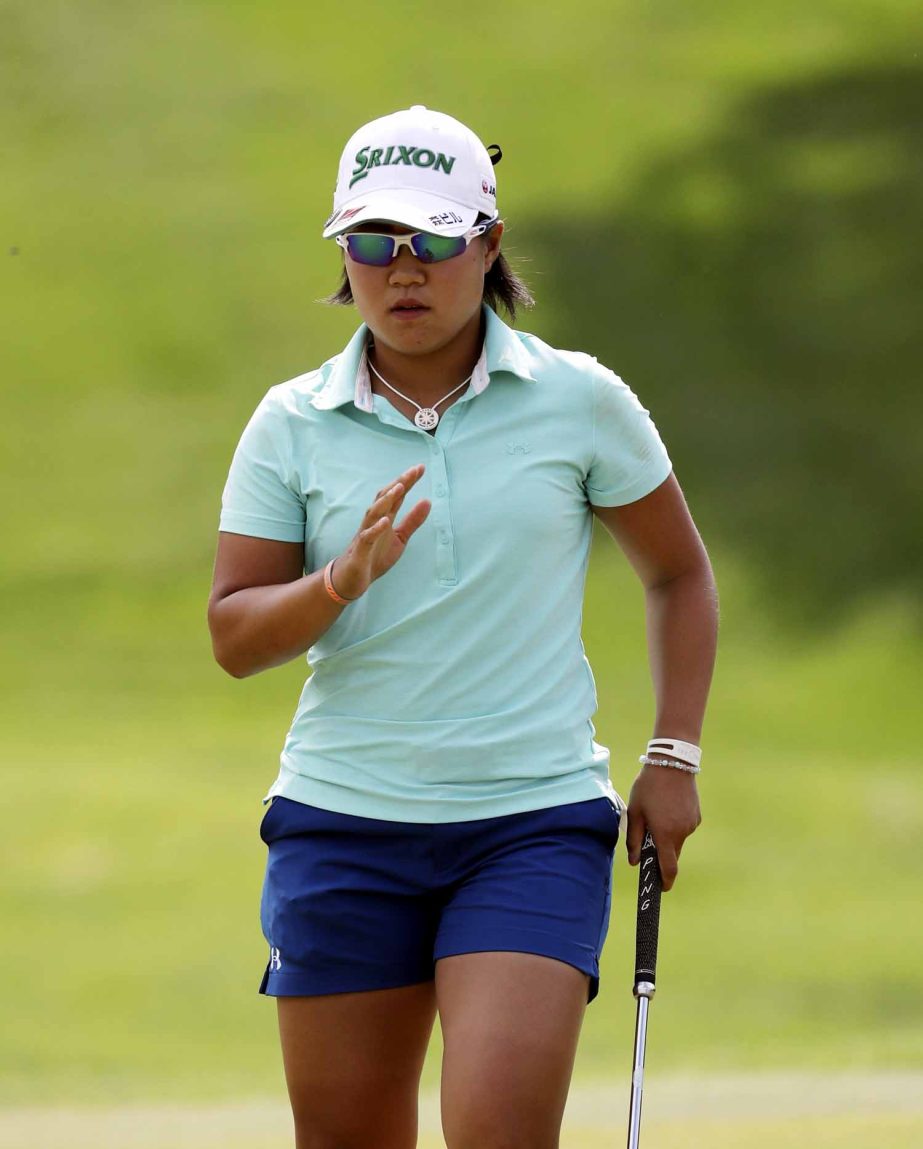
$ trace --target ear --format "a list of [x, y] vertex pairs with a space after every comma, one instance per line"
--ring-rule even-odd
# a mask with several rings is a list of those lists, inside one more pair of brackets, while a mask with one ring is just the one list
[[484, 267], [485, 274], [488, 272], [500, 253], [501, 245], [501, 240], [504, 228], [503, 221], [499, 221], [485, 236], [484, 253], [485, 262]]

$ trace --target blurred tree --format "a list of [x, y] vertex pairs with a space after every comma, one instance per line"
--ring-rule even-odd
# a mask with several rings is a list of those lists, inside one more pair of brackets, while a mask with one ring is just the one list
[[923, 423], [921, 289], [923, 285], [923, 70], [898, 66], [815, 76], [750, 94], [704, 144], [660, 159], [605, 213], [532, 221], [522, 238], [541, 269], [542, 334], [561, 345], [587, 348], [627, 379], [654, 413], [705, 536], [743, 551], [777, 607], [793, 621], [833, 622], [860, 599], [896, 592], [923, 606]]

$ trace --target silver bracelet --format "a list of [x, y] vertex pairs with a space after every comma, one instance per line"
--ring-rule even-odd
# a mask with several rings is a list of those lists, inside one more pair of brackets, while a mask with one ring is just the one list
[[640, 765], [655, 765], [675, 769], [692, 774], [697, 774], [701, 772], [701, 767], [692, 765], [671, 759], [661, 758], [655, 758], [645, 754], [640, 756], [639, 761]]

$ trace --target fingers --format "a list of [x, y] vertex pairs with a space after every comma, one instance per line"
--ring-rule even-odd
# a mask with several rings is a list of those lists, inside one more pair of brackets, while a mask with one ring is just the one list
[[425, 465], [421, 463], [408, 468], [400, 477], [398, 481], [402, 483], [408, 490], [421, 478], [425, 471]]
[[396, 485], [379, 495], [367, 510], [360, 525], [360, 535], [380, 523], [383, 518], [387, 522], [391, 522], [398, 509], [403, 498], [403, 491], [400, 486]]
[[627, 813], [628, 825], [626, 836], [626, 842], [629, 864], [633, 866], [639, 864], [642, 845], [647, 827], [644, 819], [638, 810], [629, 805]]
[[399, 484], [404, 488], [405, 492], [411, 488], [419, 479], [425, 471], [425, 464], [416, 464], [404, 472], [395, 479], [377, 492], [376, 496], [376, 500]]
[[678, 871], [678, 852], [670, 841], [658, 842], [655, 837], [655, 843], [662, 882], [662, 889], [665, 893], [673, 887]]
[[627, 844], [630, 864], [638, 864], [645, 832], [649, 830], [656, 845], [664, 892], [671, 889], [677, 877], [679, 857], [685, 841], [694, 831], [701, 820], [698, 794], [694, 776], [665, 768], [645, 766], [635, 779], [629, 798]]
[[363, 529], [371, 526], [383, 516], [393, 516], [399, 508], [404, 494], [404, 488], [399, 484], [395, 484], [379, 494], [366, 512], [362, 524]]
[[359, 543], [363, 548], [370, 548], [374, 543], [384, 532], [390, 526], [391, 520], [388, 515], [383, 515], [366, 528], [360, 530], [358, 537]]
[[431, 509], [431, 502], [424, 499], [417, 503], [404, 517], [399, 525], [395, 529], [395, 533], [405, 545], [412, 535], [426, 519]]
[[645, 819], [640, 812], [629, 807], [628, 814], [628, 828], [626, 837], [629, 865], [638, 865], [646, 832], [649, 828], [656, 848], [663, 888], [664, 893], [672, 888], [678, 873], [678, 861], [682, 846], [682, 839], [677, 841], [674, 836], [669, 833], [649, 827]]
[[383, 513], [393, 519], [400, 509], [407, 492], [417, 483], [424, 472], [425, 468], [423, 464], [417, 464], [407, 470], [392, 483], [378, 492], [374, 501], [367, 511], [362, 524], [364, 528], [370, 527]]

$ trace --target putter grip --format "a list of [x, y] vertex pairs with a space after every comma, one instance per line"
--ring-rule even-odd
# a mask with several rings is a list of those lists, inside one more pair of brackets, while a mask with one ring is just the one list
[[646, 832], [640, 856], [634, 985], [644, 982], [655, 984], [662, 882], [656, 849], [651, 834]]

